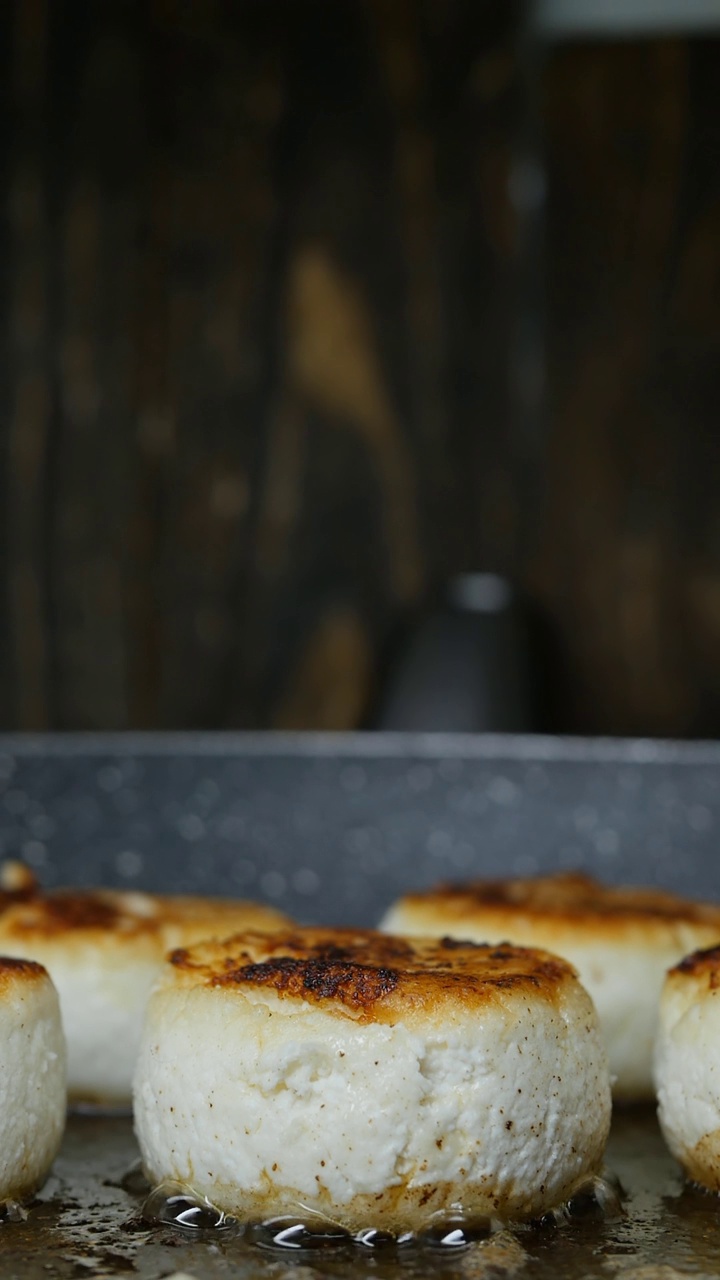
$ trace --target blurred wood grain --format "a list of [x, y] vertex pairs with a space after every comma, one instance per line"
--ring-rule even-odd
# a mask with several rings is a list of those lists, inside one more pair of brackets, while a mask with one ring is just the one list
[[547, 186], [544, 324], [547, 358], [544, 411], [529, 461], [518, 439], [513, 352], [524, 309], [516, 187], [524, 95], [517, 40], [521, 3], [460, 0], [267, 0], [257, 3], [104, 0], [12, 0], [0, 16], [5, 114], [4, 361], [1, 393], [0, 712], [3, 728], [244, 727], [350, 727], [367, 721], [392, 637], [433, 602], [454, 573], [485, 568], [509, 574], [531, 605], [543, 635], [546, 728], [677, 734], [720, 732], [720, 438], [716, 423], [720, 391], [720, 44], [715, 40], [563, 46], [546, 57], [539, 105]]
[[6, 594], [4, 647], [15, 659], [3, 683], [3, 704], [8, 722], [46, 729], [51, 721], [50, 690], [51, 672], [46, 552], [47, 534], [45, 501], [52, 412], [49, 366], [52, 337], [49, 312], [49, 230], [46, 203], [46, 143], [43, 120], [47, 109], [47, 9], [42, 0], [18, 8], [15, 21], [5, 20], [3, 34], [6, 53], [4, 105], [6, 116], [17, 122], [7, 142], [4, 170], [6, 177], [6, 278], [8, 285], [6, 368], [4, 379], [4, 554], [2, 558]]
[[711, 658], [714, 606], [720, 567], [717, 512], [720, 453], [717, 413], [720, 396], [720, 105], [715, 88], [720, 62], [720, 41], [711, 40], [567, 48], [554, 56], [545, 81], [548, 192], [547, 245], [549, 438], [546, 463], [547, 491], [537, 558], [529, 570], [531, 588], [551, 619], [564, 667], [566, 723], [598, 731], [661, 734], [717, 734], [720, 729], [718, 650]]

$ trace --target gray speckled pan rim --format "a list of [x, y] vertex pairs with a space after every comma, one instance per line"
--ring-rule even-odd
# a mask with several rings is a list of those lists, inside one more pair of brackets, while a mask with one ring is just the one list
[[445, 880], [501, 875], [525, 875], [572, 867], [592, 872], [607, 880], [656, 883], [685, 894], [719, 899], [720, 744], [502, 735], [378, 734], [134, 733], [130, 734], [0, 735], [0, 855], [27, 860], [46, 884], [105, 884], [137, 889], [250, 897], [273, 903], [297, 919], [317, 924], [366, 925], [375, 923], [398, 894]]
[[677, 765], [720, 764], [720, 742], [641, 738], [584, 737], [520, 734], [381, 733], [365, 731], [342, 733], [329, 732], [153, 731], [89, 732], [84, 731], [44, 733], [0, 733], [0, 754], [29, 756], [86, 755], [175, 755], [226, 756], [239, 755], [327, 757], [454, 758], [497, 760], [575, 761]]

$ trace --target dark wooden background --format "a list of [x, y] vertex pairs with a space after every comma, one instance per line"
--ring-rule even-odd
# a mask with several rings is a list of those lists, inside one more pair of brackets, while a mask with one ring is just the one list
[[[531, 608], [543, 657], [545, 727], [594, 732], [720, 733], [720, 42], [675, 40], [557, 47], [539, 69], [516, 53], [517, 6], [507, 0], [197, 0], [12, 0], [0, 13], [4, 217], [0, 225], [3, 349], [0, 383], [0, 644], [0, 726], [17, 729], [229, 726], [350, 727], [367, 721], [393, 638], [461, 570], [491, 569], [511, 576]], [[541, 271], [531, 207], [543, 188], [532, 148], [542, 144], [547, 188], [545, 253]], [[543, 309], [547, 362], [543, 390], [534, 339]]]

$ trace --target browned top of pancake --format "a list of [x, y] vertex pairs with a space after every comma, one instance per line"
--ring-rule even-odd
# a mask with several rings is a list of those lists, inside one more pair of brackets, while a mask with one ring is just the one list
[[3, 956], [0, 956], [0, 994], [21, 983], [32, 983], [49, 981], [49, 976], [44, 966], [34, 961]]
[[607, 885], [577, 871], [534, 878], [502, 879], [470, 882], [463, 884], [442, 884], [428, 891], [404, 896], [392, 911], [400, 913], [403, 925], [391, 917], [390, 928], [410, 927], [432, 931], [482, 927], [507, 928], [510, 934], [520, 921], [529, 929], [547, 925], [574, 930], [590, 926], [599, 934], [627, 926], [645, 926], [653, 930], [678, 924], [697, 926], [720, 939], [720, 905], [697, 903], [657, 888]]
[[176, 951], [170, 956], [175, 985], [235, 991], [248, 995], [265, 991], [281, 999], [293, 999], [321, 1006], [330, 1005], [363, 1020], [394, 1022], [399, 1012], [404, 1016], [413, 1008], [424, 1013], [454, 1005], [467, 1013], [487, 1005], [532, 999], [554, 1004], [568, 985], [575, 985], [574, 970], [566, 962], [541, 951], [507, 945], [491, 946], [447, 939], [399, 938], [370, 931], [313, 928], [265, 935], [247, 931], [218, 944], [206, 943]]
[[207, 937], [224, 936], [241, 928], [271, 929], [289, 924], [286, 916], [272, 908], [250, 902], [187, 896], [166, 896], [108, 890], [57, 890], [45, 893], [39, 891], [5, 903], [0, 899], [0, 946], [46, 944], [75, 940], [98, 941], [108, 945], [116, 941], [128, 940], [136, 944], [143, 939], [159, 945], [163, 951], [173, 946]]
[[669, 971], [669, 977], [688, 978], [695, 979], [701, 982], [705, 980], [711, 989], [720, 986], [720, 945], [695, 951], [684, 958]]
[[67, 891], [48, 895], [40, 894], [34, 899], [25, 902], [11, 912], [6, 913], [6, 929], [9, 934], [38, 933], [51, 936], [71, 930], [101, 930], [117, 928], [121, 922], [129, 929], [147, 928], [148, 919], [136, 916], [124, 908], [120, 900], [116, 902], [100, 892], [71, 892]]

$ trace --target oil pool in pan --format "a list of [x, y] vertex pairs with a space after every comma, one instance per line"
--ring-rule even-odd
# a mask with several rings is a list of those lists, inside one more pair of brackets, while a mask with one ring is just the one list
[[380, 1280], [419, 1280], [431, 1273], [459, 1280], [518, 1278], [522, 1280], [607, 1280], [612, 1276], [652, 1280], [656, 1266], [662, 1280], [689, 1274], [720, 1277], [720, 1205], [716, 1198], [686, 1187], [663, 1142], [652, 1107], [616, 1111], [608, 1151], [607, 1167], [619, 1178], [625, 1193], [623, 1213], [604, 1217], [589, 1205], [567, 1223], [503, 1231], [464, 1246], [430, 1244], [370, 1249], [333, 1243], [322, 1249], [294, 1249], [292, 1233], [277, 1247], [239, 1232], [150, 1225], [141, 1217], [146, 1190], [133, 1170], [138, 1152], [128, 1117], [71, 1115], [64, 1143], [50, 1180], [24, 1220], [4, 1222], [0, 1228], [0, 1273], [22, 1280], [45, 1280], [133, 1276], [145, 1280], [179, 1272], [205, 1280], [231, 1276], [238, 1280], [278, 1280], [282, 1277], [376, 1277]]

